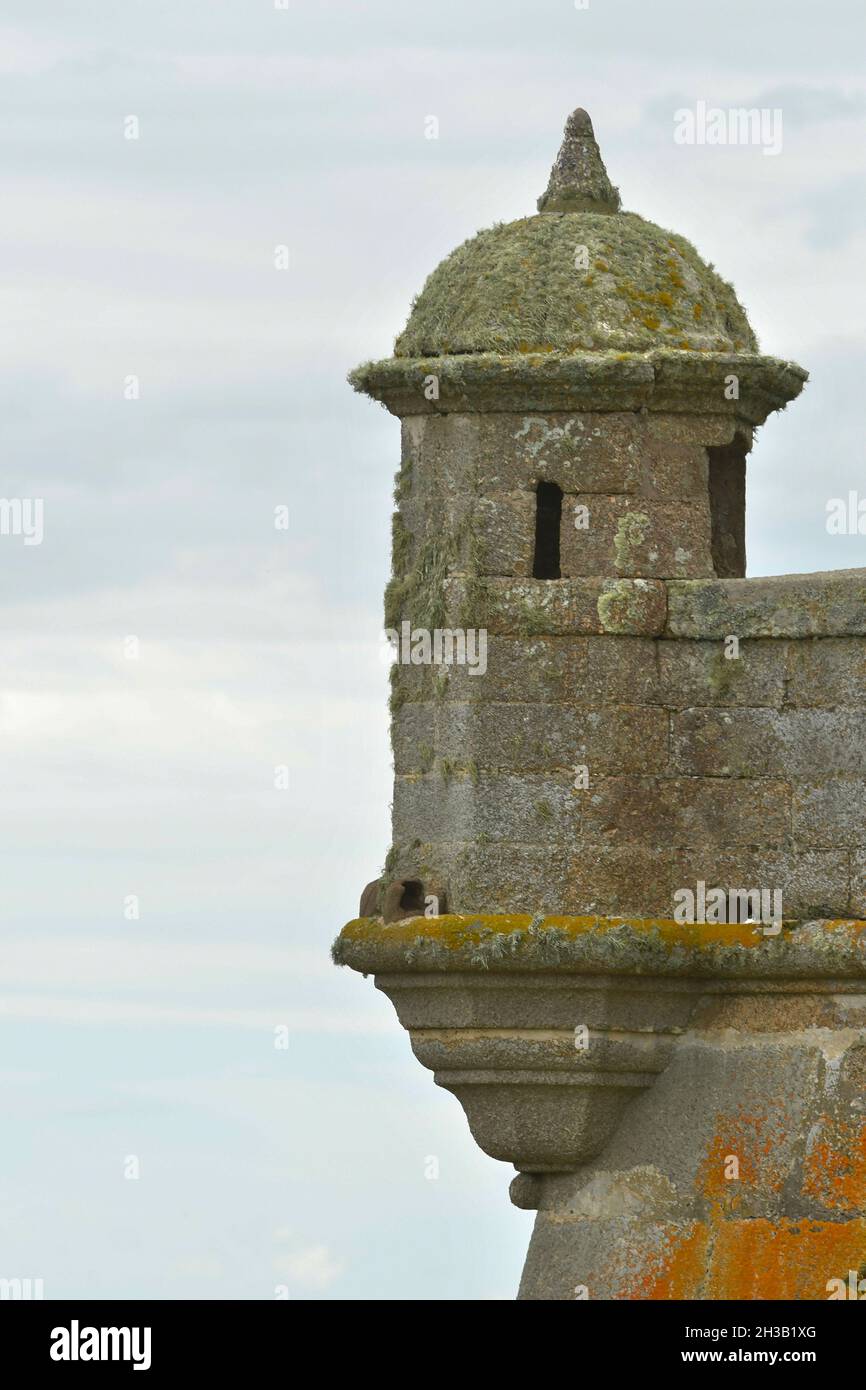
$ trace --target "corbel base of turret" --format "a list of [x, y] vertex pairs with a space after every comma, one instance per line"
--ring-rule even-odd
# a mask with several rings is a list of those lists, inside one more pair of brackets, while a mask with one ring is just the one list
[[771, 938], [752, 926], [684, 926], [663, 920], [452, 916], [384, 924], [377, 918], [349, 923], [334, 946], [335, 960], [368, 974], [391, 999], [419, 1060], [459, 1099], [479, 1147], [518, 1168], [511, 1200], [539, 1211], [518, 1296], [529, 1299], [665, 1299], [827, 1298], [866, 1261], [866, 922], [820, 922], [791, 925]]

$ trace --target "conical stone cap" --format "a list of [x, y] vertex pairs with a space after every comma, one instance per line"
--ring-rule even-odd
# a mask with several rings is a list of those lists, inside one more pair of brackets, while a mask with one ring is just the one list
[[590, 117], [584, 109], [578, 108], [569, 117], [566, 123], [563, 141], [551, 172], [546, 192], [537, 201], [538, 212], [581, 212], [616, 213], [620, 208], [619, 191], [611, 184], [596, 141]]

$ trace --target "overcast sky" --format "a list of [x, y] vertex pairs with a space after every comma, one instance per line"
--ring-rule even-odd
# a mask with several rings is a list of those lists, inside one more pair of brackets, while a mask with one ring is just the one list
[[[390, 1005], [366, 980], [330, 966], [328, 948], [387, 852], [390, 776], [380, 624], [399, 424], [344, 384], [351, 365], [389, 352], [412, 298], [441, 256], [482, 226], [534, 212], [571, 109], [586, 106], [624, 205], [684, 234], [735, 284], [766, 352], [799, 361], [812, 375], [803, 397], [761, 431], [749, 474], [749, 573], [866, 566], [866, 538], [827, 535], [826, 499], [866, 488], [864, 475], [866, 15], [860, 0], [730, 0], [723, 6], [686, 0], [471, 0], [340, 0], [44, 0], [0, 0], [0, 104], [3, 496], [44, 499], [44, 541], [0, 536], [2, 871], [0, 1276], [43, 1278], [46, 1296], [269, 1297], [283, 1284], [293, 1298], [506, 1298], [514, 1295], [532, 1218], [508, 1204], [509, 1168], [479, 1153], [458, 1105], [416, 1062]], [[781, 109], [783, 150], [676, 145], [673, 112], [699, 103]], [[439, 140], [425, 139], [427, 116], [439, 118]], [[274, 529], [278, 506], [288, 507], [289, 530]], [[274, 788], [276, 767], [288, 767], [288, 790]]]

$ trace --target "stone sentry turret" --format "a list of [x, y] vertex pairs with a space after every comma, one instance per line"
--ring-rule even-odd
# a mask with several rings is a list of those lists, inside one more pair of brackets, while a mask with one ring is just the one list
[[517, 1167], [513, 1201], [540, 1209], [521, 1288], [523, 1298], [820, 1298], [866, 1256], [866, 814], [866, 571], [745, 579], [745, 469], [754, 429], [799, 394], [807, 375], [795, 364], [762, 355], [736, 294], [683, 238], [622, 210], [584, 111], [573, 113], [537, 215], [485, 230], [459, 247], [429, 276], [390, 359], [356, 369], [351, 382], [403, 420], [386, 625], [399, 636], [392, 697], [395, 778], [393, 841], [384, 873], [334, 947], [337, 961], [374, 974], [409, 1030], [417, 1057], [459, 1098], [480, 1146]]

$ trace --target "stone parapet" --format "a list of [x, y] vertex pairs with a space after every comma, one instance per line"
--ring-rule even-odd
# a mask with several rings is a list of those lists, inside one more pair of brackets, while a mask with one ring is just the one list
[[668, 636], [694, 639], [723, 638], [732, 633], [742, 638], [825, 638], [866, 635], [866, 569], [754, 578], [703, 580], [668, 583]]

